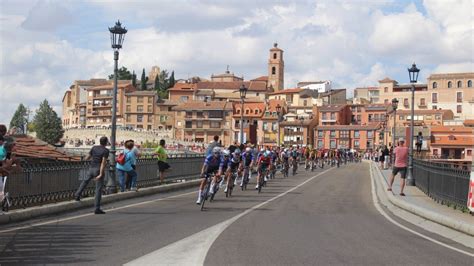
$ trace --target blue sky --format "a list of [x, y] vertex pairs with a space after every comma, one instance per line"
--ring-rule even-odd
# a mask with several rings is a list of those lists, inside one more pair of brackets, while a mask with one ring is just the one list
[[346, 88], [350, 91], [359, 86], [377, 86], [377, 81], [387, 76], [404, 83], [408, 81], [407, 68], [414, 60], [421, 69], [422, 83], [430, 73], [459, 72], [474, 72], [474, 35], [473, 4], [471, 0], [390, 0], [250, 1], [246, 0], [156, 1], [135, 1], [13, 0], [1, 0], [0, 5], [0, 100], [2, 104], [0, 111], [0, 123], [7, 123], [19, 103], [24, 103], [34, 109], [42, 99], [48, 99], [60, 114], [63, 93], [74, 80], [105, 77], [112, 72], [113, 62], [107, 28], [119, 18], [129, 30], [120, 57], [120, 64], [140, 73], [143, 68], [149, 70], [153, 64], [175, 72], [178, 79], [196, 75], [207, 78], [212, 74], [222, 73], [228, 64], [232, 72], [247, 79], [267, 74], [268, 50], [276, 40], [285, 52], [285, 87], [293, 87], [298, 81], [317, 80], [332, 80], [336, 88]]

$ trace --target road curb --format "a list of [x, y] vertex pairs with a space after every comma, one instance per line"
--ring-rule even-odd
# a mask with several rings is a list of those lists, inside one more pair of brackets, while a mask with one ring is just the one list
[[382, 173], [377, 166], [373, 167], [373, 162], [369, 162], [370, 166], [374, 169], [377, 176], [374, 178], [377, 183], [382, 186], [385, 193], [390, 202], [394, 205], [400, 208], [413, 214], [428, 220], [447, 227], [470, 236], [474, 236], [474, 225], [459, 221], [445, 215], [428, 210], [424, 208], [413, 205], [399, 199], [392, 194], [387, 191], [388, 185], [384, 182], [380, 181], [384, 178]]
[[[82, 209], [94, 206], [94, 197], [82, 198], [80, 202], [71, 201], [55, 203], [8, 212], [9, 213], [0, 214], [0, 224], [5, 224], [23, 221], [34, 218], [61, 213], [74, 210]], [[169, 192], [195, 187], [200, 183], [200, 179], [199, 179], [182, 182], [152, 187], [142, 188], [135, 192], [126, 192], [102, 196], [102, 204], [110, 203], [123, 200], [146, 196], [158, 193]]]

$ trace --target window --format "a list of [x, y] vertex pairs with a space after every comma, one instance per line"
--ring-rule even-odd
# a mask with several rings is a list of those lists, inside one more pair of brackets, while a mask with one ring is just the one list
[[204, 118], [203, 112], [197, 112], [197, 118]]
[[278, 123], [276, 122], [272, 122], [272, 129], [273, 131], [277, 131], [278, 129]]
[[131, 115], [126, 115], [126, 122], [130, 122]]
[[307, 106], [307, 100], [304, 100], [303, 102], [303, 106]]
[[441, 115], [435, 115], [435, 119], [437, 120], [441, 120]]
[[222, 127], [219, 125], [222, 123], [215, 121], [211, 121], [210, 124], [210, 128], [218, 128]]
[[354, 138], [360, 138], [360, 134], [359, 130], [355, 130], [354, 133]]
[[420, 101], [420, 106], [426, 106], [425, 98], [421, 98]]
[[437, 110], [437, 105], [432, 105], [432, 109], [435, 110]]
[[322, 120], [326, 120], [326, 114], [324, 111], [322, 114]]
[[379, 121], [379, 114], [374, 114], [374, 121]]
[[335, 149], [336, 147], [336, 140], [330, 140], [330, 147], [331, 149]]
[[345, 139], [349, 138], [349, 131], [345, 130], [341, 131], [340, 132], [340, 136], [338, 137], [342, 138], [346, 138]]
[[153, 112], [152, 107], [152, 105], [148, 105], [147, 108], [147, 112], [150, 112], [148, 113]]
[[277, 59], [277, 53], [274, 53], [273, 55], [273, 59]]
[[323, 131], [322, 130], [318, 130], [318, 136], [319, 138], [323, 138]]
[[369, 149], [373, 148], [373, 141], [367, 141], [367, 148]]
[[354, 147], [355, 149], [359, 149], [360, 147], [360, 141], [358, 140], [354, 140]]
[[403, 115], [399, 115], [399, 120], [404, 120], [405, 119]]
[[467, 154], [468, 156], [472, 156], [472, 150], [467, 150]]
[[463, 95], [462, 92], [458, 92], [456, 93], [457, 97], [457, 102], [460, 103], [461, 103], [463, 99]]
[[142, 123], [143, 121], [143, 115], [137, 115], [137, 121], [138, 123]]
[[263, 130], [266, 131], [268, 130], [268, 123], [267, 122], [263, 122]]
[[138, 113], [143, 112], [143, 106], [142, 105], [138, 105], [137, 108], [137, 112], [140, 112]]
[[128, 105], [126, 107], [126, 112], [131, 112], [131, 107], [132, 106]]
[[457, 113], [462, 113], [462, 105], [457, 105]]
[[462, 86], [462, 81], [458, 81], [457, 84], [457, 88], [461, 88]]
[[185, 112], [185, 117], [187, 118], [191, 118], [193, 113], [191, 112]]
[[198, 120], [197, 122], [196, 120], [196, 128], [202, 128], [203, 126], [203, 121], [202, 120]]
[[319, 149], [322, 148], [323, 148], [323, 141], [322, 140], [318, 140], [318, 144], [317, 144]]
[[147, 122], [151, 123], [152, 121], [152, 115], [147, 115]]
[[408, 98], [404, 98], [404, 102], [403, 102], [405, 107], [408, 107], [409, 105]]
[[248, 110], [247, 108], [245, 114], [249, 114], [250, 112], [249, 108]]
[[448, 83], [448, 88], [452, 88], [452, 82], [450, 80]]
[[384, 99], [384, 104], [388, 104], [389, 103], [388, 99]]
[[272, 67], [272, 75], [275, 75], [276, 73], [276, 67]]
[[188, 96], [181, 96], [180, 99], [182, 102], [187, 102], [189, 98]]
[[433, 149], [433, 155], [438, 155], [438, 149]]
[[336, 138], [336, 131], [335, 130], [331, 130], [330, 133], [330, 137], [334, 138], [335, 136]]
[[384, 92], [387, 93], [388, 91], [388, 87], [384, 87]]
[[331, 114], [331, 120], [336, 120], [336, 115], [333, 111]]
[[210, 118], [221, 118], [225, 117], [223, 115], [223, 111], [211, 110], [213, 111], [209, 111], [208, 116]]
[[367, 137], [369, 138], [373, 138], [373, 131], [367, 131]]
[[259, 114], [259, 110], [257, 109], [255, 109], [255, 114]]
[[467, 85], [467, 87], [472, 87], [472, 81], [470, 80], [468, 80]]
[[236, 114], [240, 114], [240, 109], [237, 109], [236, 112]]
[[192, 121], [186, 121], [185, 124], [185, 128], [192, 128]]
[[361, 119], [361, 115], [357, 115], [356, 117], [358, 118], [356, 118], [358, 122], [359, 121], [360, 123]]
[[433, 82], [432, 85], [433, 89], [436, 89], [437, 87], [437, 82]]
[[126, 102], [127, 103], [131, 103], [131, 97], [127, 97]]
[[437, 95], [439, 94], [435, 93], [432, 93], [432, 103], [437, 103], [438, 102], [438, 98]]
[[141, 96], [137, 97], [137, 103], [143, 103], [143, 98], [144, 97]]

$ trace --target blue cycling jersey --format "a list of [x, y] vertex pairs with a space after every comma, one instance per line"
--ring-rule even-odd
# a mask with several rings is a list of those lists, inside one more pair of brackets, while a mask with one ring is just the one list
[[254, 157], [252, 152], [244, 152], [242, 155], [242, 160], [246, 166], [249, 166], [252, 161], [254, 161]]
[[217, 168], [222, 169], [224, 165], [224, 158], [221, 156], [215, 157], [214, 155], [210, 155], [206, 157], [204, 164], [210, 168]]

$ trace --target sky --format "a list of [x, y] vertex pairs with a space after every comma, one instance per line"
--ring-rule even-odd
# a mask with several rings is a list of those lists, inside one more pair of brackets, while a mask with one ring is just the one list
[[119, 19], [128, 30], [120, 55], [119, 66], [124, 66], [140, 75], [143, 68], [148, 72], [153, 65], [175, 72], [176, 79], [197, 76], [208, 78], [213, 74], [223, 73], [229, 64], [231, 72], [246, 79], [267, 75], [268, 51], [276, 41], [284, 51], [285, 73], [285, 88], [292, 88], [300, 81], [331, 80], [334, 88], [347, 88], [350, 96], [354, 88], [362, 86], [378, 86], [378, 81], [388, 76], [402, 83], [408, 83], [407, 69], [414, 61], [420, 69], [420, 82], [424, 82], [431, 73], [474, 72], [474, 5], [472, 0], [353, 0], [274, 1], [270, 0], [157, 0], [115, 0], [0, 0], [0, 123], [8, 123], [20, 102], [34, 110], [46, 98], [61, 116], [62, 97], [73, 81], [94, 78], [105, 78], [113, 72], [113, 52], [111, 48], [108, 29]]

